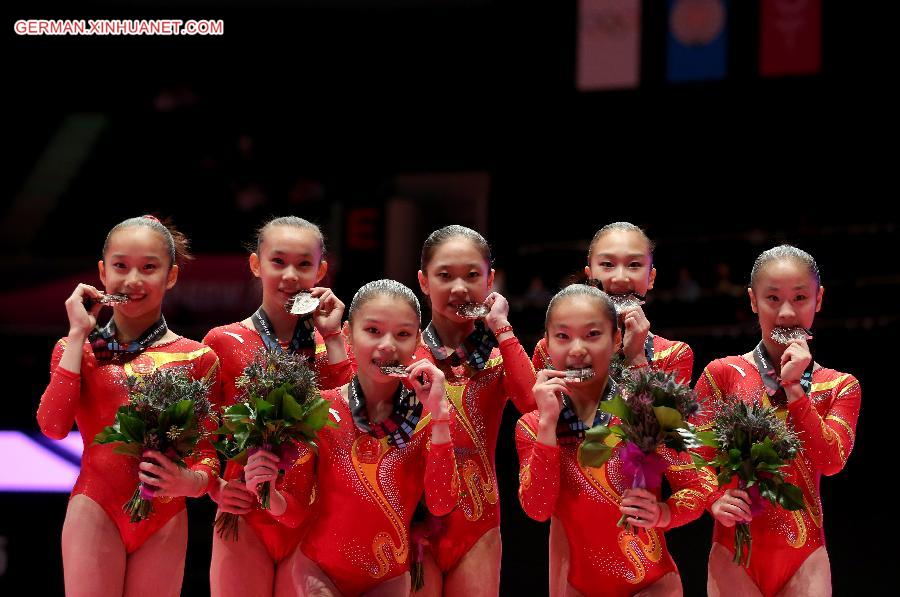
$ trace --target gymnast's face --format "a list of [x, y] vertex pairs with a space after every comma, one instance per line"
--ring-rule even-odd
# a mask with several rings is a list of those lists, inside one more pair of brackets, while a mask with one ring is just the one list
[[804, 264], [792, 259], [780, 259], [765, 264], [757, 274], [753, 287], [748, 288], [752, 311], [757, 314], [763, 338], [770, 339], [773, 328], [800, 326], [811, 329], [816, 314], [821, 309], [824, 289]]
[[110, 236], [103, 259], [98, 264], [100, 279], [108, 293], [123, 294], [129, 296], [129, 301], [114, 307], [117, 314], [132, 318], [146, 316], [159, 311], [166, 291], [175, 285], [178, 275], [178, 266], [171, 263], [166, 241], [160, 233], [147, 226], [129, 226], [118, 230]]
[[494, 271], [473, 242], [465, 237], [452, 237], [437, 247], [425, 271], [419, 270], [418, 277], [422, 292], [429, 297], [433, 314], [456, 323], [466, 323], [469, 321], [457, 315], [457, 307], [470, 302], [482, 303], [493, 289]]
[[261, 281], [263, 292], [263, 305], [266, 311], [271, 314], [278, 310], [283, 310], [284, 306], [297, 292], [311, 288], [317, 285], [327, 271], [327, 263], [322, 258], [321, 241], [312, 230], [290, 226], [273, 226], [265, 231], [258, 250], [250, 255], [249, 262], [252, 273]]
[[630, 230], [612, 230], [607, 232], [594, 242], [588, 264], [585, 268], [585, 275], [590, 279], [599, 280], [605, 292], [616, 295], [636, 293], [644, 297], [653, 287], [657, 271], [652, 264], [652, 257], [648, 243], [640, 233]]
[[409, 365], [420, 342], [419, 319], [415, 310], [402, 298], [385, 294], [379, 294], [367, 300], [354, 311], [350, 328], [350, 340], [355, 359], [359, 367], [358, 374], [383, 382], [392, 379], [383, 374], [380, 367], [387, 365]]
[[592, 379], [582, 382], [573, 382], [573, 385], [589, 385], [593, 383], [605, 384], [606, 376], [610, 362], [621, 341], [620, 331], [610, 318], [608, 311], [597, 297], [578, 295], [558, 299], [554, 304], [548, 320], [546, 334], [549, 356], [554, 367], [559, 370], [588, 368], [593, 368], [596, 374]]

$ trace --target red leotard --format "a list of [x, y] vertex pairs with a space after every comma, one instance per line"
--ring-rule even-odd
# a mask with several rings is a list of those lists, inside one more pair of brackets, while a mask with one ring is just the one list
[[431, 431], [430, 416], [424, 415], [406, 448], [399, 449], [389, 444], [387, 437], [379, 439], [357, 428], [348, 405], [340, 390], [324, 391], [322, 396], [331, 402], [331, 417], [338, 428], [326, 427], [320, 432], [318, 446], [317, 496], [307, 530], [300, 544], [301, 551], [323, 570], [344, 595], [357, 595], [408, 571], [410, 550], [409, 528], [414, 510], [424, 491], [429, 510], [437, 515], [447, 514], [457, 503], [458, 486], [452, 442], [436, 445], [430, 442]]
[[[651, 366], [661, 371], [675, 373], [678, 382], [690, 385], [693, 365], [693, 351], [686, 342], [669, 340], [652, 334], [653, 354]], [[550, 367], [550, 360], [547, 348], [547, 341], [546, 337], [540, 340], [535, 348], [532, 359], [535, 369], [540, 370]]]
[[[779, 408], [778, 412], [797, 433], [802, 443], [801, 451], [789, 466], [782, 469], [786, 481], [800, 487], [804, 495], [805, 508], [792, 512], [765, 502], [765, 511], [754, 518], [750, 525], [753, 543], [752, 557], [747, 571], [765, 596], [775, 595], [782, 589], [810, 554], [825, 544], [819, 484], [822, 475], [833, 475], [843, 468], [853, 447], [861, 397], [859, 382], [851, 375], [820, 367], [812, 372], [812, 384], [809, 396]], [[703, 408], [697, 423], [701, 428], [708, 428], [724, 396], [736, 396], [746, 402], [772, 406], [755, 364], [739, 356], [731, 356], [710, 362], [697, 382], [696, 391]], [[729, 528], [715, 522], [714, 541], [734, 553], [734, 527]], [[714, 455], [712, 447], [697, 450], [709, 461]], [[709, 496], [710, 507], [724, 492], [723, 488]]]
[[[215, 350], [221, 361], [222, 396], [220, 401], [224, 408], [234, 404], [239, 393], [235, 385], [236, 378], [240, 377], [259, 349], [265, 346], [258, 332], [239, 322], [215, 328], [206, 335], [203, 342]], [[271, 558], [277, 563], [289, 556], [297, 546], [303, 531], [301, 523], [309, 504], [308, 500], [299, 511], [290, 508], [282, 516], [274, 517], [257, 505], [254, 509], [243, 517], [265, 546]], [[288, 501], [295, 499], [311, 499], [314, 495], [306, 483], [312, 483], [314, 464], [310, 451], [304, 446], [300, 446], [300, 457], [276, 485]], [[353, 373], [350, 359], [334, 364], [328, 364], [326, 348], [320, 335], [316, 330], [315, 334], [316, 348], [312, 366], [319, 376], [319, 389], [330, 389], [348, 383]], [[235, 462], [228, 461], [223, 478], [227, 480], [239, 479], [243, 472], [243, 466]]]
[[[128, 402], [129, 397], [124, 382], [126, 375], [151, 373], [159, 367], [188, 366], [193, 379], [214, 379], [214, 386], [209, 398], [214, 402], [218, 392], [218, 360], [215, 353], [208, 347], [189, 339], [180, 337], [169, 342], [149, 347], [141, 354], [124, 365], [96, 359], [88, 342], [84, 345], [80, 375], [58, 367], [68, 339], [59, 340], [54, 349], [51, 361], [51, 379], [41, 399], [37, 417], [41, 430], [50, 437], [60, 439], [71, 430], [73, 422], [77, 423], [84, 442], [81, 471], [70, 496], [83, 494], [101, 506], [116, 525], [128, 554], [134, 552], [154, 533], [185, 508], [184, 497], [153, 499], [153, 514], [147, 519], [133, 524], [122, 506], [130, 500], [138, 484], [138, 459], [114, 453], [114, 444], [95, 445], [94, 437], [106, 426], [114, 423], [117, 409]], [[199, 445], [196, 455], [187, 461], [191, 469], [206, 472], [212, 483], [218, 472], [219, 465], [215, 451], [207, 440]], [[206, 425], [211, 431], [216, 425], [210, 420]]]
[[[652, 359], [650, 366], [658, 370], [676, 374], [676, 380], [689, 385], [691, 379], [693, 364], [693, 351], [686, 342], [668, 340], [652, 333], [650, 339], [652, 343], [653, 351]], [[532, 360], [536, 369], [553, 368], [547, 347], [547, 337], [541, 339], [535, 347]], [[551, 522], [551, 535], [556, 532], [557, 522], [555, 518]], [[551, 558], [556, 557], [551, 552]]]
[[552, 447], [537, 442], [539, 412], [534, 411], [520, 418], [516, 428], [516, 440], [520, 463], [519, 499], [527, 515], [535, 520], [544, 521], [553, 516], [561, 522], [569, 545], [570, 560], [568, 583], [586, 596], [597, 595], [610, 596], [631, 595], [654, 583], [667, 573], [678, 571], [668, 551], [662, 531], [688, 523], [702, 515], [707, 494], [715, 488], [712, 476], [700, 477], [687, 453], [680, 454], [666, 448], [659, 448], [657, 452], [668, 464], [666, 476], [674, 492], [666, 502], [671, 512], [671, 522], [667, 528], [642, 529], [636, 536], [616, 526], [620, 514], [621, 495], [627, 488], [622, 473], [618, 450], [599, 469], [579, 465], [577, 456], [581, 441]]
[[484, 369], [477, 371], [467, 366], [451, 367], [435, 359], [427, 347], [421, 346], [417, 352], [417, 359], [428, 358], [442, 369], [446, 377], [446, 391], [452, 407], [451, 431], [460, 479], [462, 484], [458, 506], [453, 512], [437, 521], [431, 521], [430, 527], [439, 529], [429, 537], [429, 546], [442, 573], [449, 572], [484, 534], [500, 525], [499, 496], [496, 474], [495, 455], [502, 415], [507, 399], [511, 399], [519, 412], [528, 412], [535, 408], [531, 390], [535, 382], [535, 371], [517, 338], [506, 338], [493, 352]]

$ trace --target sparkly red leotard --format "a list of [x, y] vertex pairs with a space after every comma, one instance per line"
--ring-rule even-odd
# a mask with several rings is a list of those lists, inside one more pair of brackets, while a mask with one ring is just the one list
[[[810, 554], [825, 544], [819, 484], [822, 475], [834, 475], [843, 468], [853, 447], [861, 397], [859, 382], [851, 375], [825, 368], [813, 369], [809, 396], [787, 405], [778, 407], [778, 412], [797, 433], [803, 445], [801, 452], [784, 471], [786, 481], [800, 487], [804, 495], [805, 507], [798, 511], [788, 511], [765, 502], [765, 511], [754, 518], [750, 525], [753, 547], [748, 573], [765, 596], [775, 595], [784, 587]], [[702, 428], [707, 428], [724, 396], [735, 396], [747, 402], [771, 406], [771, 402], [755, 364], [739, 356], [731, 356], [709, 363], [697, 383], [696, 391], [703, 408], [703, 417], [696, 423]], [[715, 522], [714, 541], [734, 553], [734, 529]], [[711, 447], [697, 450], [708, 460], [714, 456]], [[725, 490], [720, 489], [709, 497], [708, 506], [717, 500]]]
[[507, 399], [511, 399], [519, 412], [528, 412], [535, 407], [531, 389], [535, 382], [535, 371], [517, 338], [513, 337], [505, 340], [493, 350], [483, 369], [476, 370], [466, 365], [452, 367], [436, 359], [429, 349], [423, 346], [417, 351], [417, 359], [428, 358], [440, 366], [446, 377], [446, 390], [452, 406], [451, 430], [461, 484], [459, 507], [448, 515], [424, 524], [437, 529], [428, 539], [429, 547], [443, 573], [449, 572], [484, 534], [500, 525], [499, 496], [496, 474], [495, 455], [502, 415]]
[[[148, 348], [140, 355], [124, 364], [96, 360], [89, 343], [85, 343], [80, 374], [73, 373], [58, 366], [68, 339], [62, 338], [55, 346], [51, 361], [51, 380], [41, 399], [37, 417], [41, 430], [50, 437], [58, 439], [64, 437], [72, 427], [73, 422], [77, 423], [84, 442], [81, 471], [70, 496], [85, 495], [100, 505], [117, 526], [128, 553], [134, 552], [154, 533], [185, 508], [184, 498], [153, 499], [153, 513], [148, 519], [134, 523], [130, 522], [129, 515], [123, 512], [123, 505], [132, 497], [138, 482], [138, 460], [113, 452], [114, 444], [98, 445], [93, 443], [95, 435], [105, 427], [114, 423], [116, 410], [129, 401], [124, 381], [126, 375], [151, 373], [159, 367], [187, 366], [193, 378], [214, 379], [214, 386], [210, 396], [213, 401], [218, 394], [218, 358], [209, 347], [185, 338], [180, 338]], [[209, 442], [202, 442], [195, 457], [187, 461], [191, 469], [207, 472], [211, 483], [218, 473], [219, 463]]]
[[447, 514], [457, 503], [458, 486], [452, 442], [432, 445], [430, 415], [421, 419], [406, 447], [398, 448], [390, 444], [387, 437], [379, 439], [359, 429], [355, 423], [348, 405], [339, 389], [322, 393], [331, 403], [331, 416], [337, 427], [326, 427], [320, 432], [317, 469], [317, 495], [312, 516], [300, 546], [303, 553], [323, 570], [344, 595], [358, 595], [408, 570], [410, 550], [409, 527], [416, 505], [424, 492], [429, 511], [437, 515]]
[[[642, 529], [636, 535], [616, 526], [620, 515], [621, 495], [629, 485], [623, 478], [618, 450], [599, 469], [581, 465], [577, 456], [582, 440], [551, 447], [537, 442], [539, 412], [534, 411], [520, 418], [516, 428], [516, 439], [520, 462], [519, 499], [527, 515], [535, 520], [544, 521], [553, 516], [561, 522], [569, 547], [568, 583], [584, 595], [622, 596], [631, 595], [652, 584], [668, 573], [678, 571], [667, 550], [662, 528]], [[709, 474], [701, 478], [687, 454], [661, 448], [657, 452], [667, 464], [666, 476], [674, 493], [666, 502], [671, 513], [670, 529], [687, 523], [701, 516], [708, 493], [713, 490], [714, 480]]]
[[[208, 333], [204, 340], [220, 356], [222, 399], [223, 408], [234, 404], [238, 393], [235, 382], [260, 348], [264, 345], [261, 337], [256, 330], [249, 329], [241, 323], [235, 323], [215, 328]], [[291, 508], [282, 516], [274, 517], [258, 506], [243, 517], [262, 542], [273, 560], [279, 562], [291, 554], [299, 542], [302, 531], [300, 524], [308, 509], [308, 500], [300, 510]], [[276, 486], [287, 499], [309, 500], [313, 497], [308, 486], [313, 475], [314, 462], [308, 449], [300, 446], [300, 456]], [[349, 359], [333, 364], [328, 364], [326, 348], [319, 333], [315, 332], [315, 350], [312, 365], [318, 375], [320, 389], [330, 389], [348, 383], [354, 372]], [[232, 480], [240, 478], [244, 468], [236, 462], [227, 462], [223, 479]]]

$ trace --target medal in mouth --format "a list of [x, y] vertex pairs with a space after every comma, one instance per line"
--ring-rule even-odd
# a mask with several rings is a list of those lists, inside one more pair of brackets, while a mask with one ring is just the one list
[[615, 295], [608, 295], [616, 311], [617, 315], [620, 315], [626, 309], [645, 304], [644, 297], [635, 293], [627, 293], [629, 294]]
[[594, 377], [595, 373], [593, 368], [589, 367], [574, 369], [567, 369], [565, 372], [565, 377], [567, 381], [578, 382], [586, 381]]
[[98, 298], [85, 297], [83, 302], [86, 310], [90, 310], [93, 305], [96, 304], [111, 306], [128, 303], [130, 300], [130, 296], [123, 294], [114, 294], [101, 292], [101, 296]]
[[791, 327], [774, 327], [771, 333], [771, 339], [780, 344], [787, 345], [794, 340], [804, 339], [809, 340], [813, 338], [811, 331], [801, 326], [795, 326]]
[[378, 366], [383, 374], [390, 377], [403, 378], [408, 377], [409, 373], [406, 367], [395, 362], [395, 363]]
[[480, 303], [471, 302], [460, 305], [456, 308], [456, 312], [459, 317], [466, 319], [480, 319], [484, 317], [489, 313], [489, 309], [484, 304]]
[[300, 291], [290, 300], [286, 303], [285, 308], [289, 313], [296, 315], [307, 315], [314, 312], [318, 307], [320, 303], [319, 299], [312, 296], [309, 291]]

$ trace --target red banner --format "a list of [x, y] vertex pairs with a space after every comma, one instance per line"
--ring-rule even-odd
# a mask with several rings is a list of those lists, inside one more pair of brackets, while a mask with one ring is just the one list
[[822, 27], [821, 0], [762, 0], [761, 9], [760, 74], [764, 76], [774, 76], [818, 73], [821, 68], [821, 31]]

